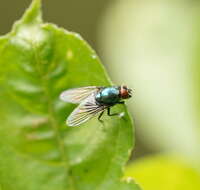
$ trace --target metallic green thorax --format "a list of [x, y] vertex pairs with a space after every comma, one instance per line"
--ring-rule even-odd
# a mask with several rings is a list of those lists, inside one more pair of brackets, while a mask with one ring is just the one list
[[120, 95], [119, 88], [117, 87], [106, 87], [108, 88], [104, 88], [97, 93], [95, 98], [97, 102], [97, 103], [105, 105], [113, 105], [119, 102], [120, 100]]

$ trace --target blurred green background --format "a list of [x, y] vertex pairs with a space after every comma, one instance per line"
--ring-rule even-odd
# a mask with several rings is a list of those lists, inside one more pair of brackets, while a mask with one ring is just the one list
[[[140, 1], [136, 0], [100, 0], [87, 0], [83, 1], [79, 0], [61, 0], [57, 1], [43, 0], [44, 21], [52, 22], [68, 30], [78, 32], [97, 52], [115, 84], [126, 84], [134, 90], [133, 98], [127, 102], [130, 111], [134, 118], [137, 136], [136, 141], [136, 147], [133, 154], [133, 163], [127, 167], [127, 175], [131, 175], [146, 189], [154, 190], [161, 189], [173, 190], [178, 189], [182, 190], [187, 189], [196, 190], [200, 189], [200, 176], [199, 172], [200, 166], [200, 133], [199, 124], [200, 90], [199, 86], [200, 78], [199, 54], [200, 46], [200, 5], [199, 1], [175, 0]], [[0, 9], [0, 34], [3, 35], [10, 31], [13, 23], [16, 19], [19, 19], [31, 1], [27, 0], [14, 1], [10, 0], [5, 1], [1, 0]]]

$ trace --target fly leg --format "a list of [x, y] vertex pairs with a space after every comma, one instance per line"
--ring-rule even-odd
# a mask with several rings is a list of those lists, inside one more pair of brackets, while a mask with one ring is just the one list
[[98, 118], [99, 121], [103, 126], [102, 130], [105, 132], [106, 131], [104, 122], [103, 121], [101, 118], [104, 112], [103, 110], [99, 115]]
[[[119, 116], [120, 118], [124, 116], [124, 112], [118, 113], [110, 113], [110, 108], [108, 108], [107, 111], [107, 115], [110, 116]], [[118, 104], [124, 104], [125, 102], [123, 100], [122, 102], [118, 102]]]
[[98, 117], [98, 119], [100, 122], [104, 122], [103, 121], [101, 118], [104, 112], [103, 110]]
[[109, 116], [113, 116], [120, 115], [120, 113], [110, 113], [110, 108], [107, 108], [107, 115]]
[[125, 102], [123, 101], [119, 102], [116, 104], [125, 104]]

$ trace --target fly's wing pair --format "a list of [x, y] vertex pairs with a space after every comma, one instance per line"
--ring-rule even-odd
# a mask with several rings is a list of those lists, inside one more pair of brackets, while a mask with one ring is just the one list
[[96, 104], [95, 96], [97, 92], [101, 89], [101, 87], [91, 86], [88, 87], [78, 88], [68, 90], [63, 92], [60, 97], [63, 101], [74, 103], [80, 103], [80, 105], [71, 113], [66, 122], [68, 126], [77, 126], [85, 122], [93, 117], [98, 113], [102, 112], [103, 111], [108, 107], [105, 106]]
[[106, 106], [97, 105], [95, 99], [95, 94], [93, 93], [87, 98], [71, 113], [66, 122], [68, 126], [77, 126], [85, 122], [95, 116], [96, 114], [101, 112], [105, 110], [106, 108]]

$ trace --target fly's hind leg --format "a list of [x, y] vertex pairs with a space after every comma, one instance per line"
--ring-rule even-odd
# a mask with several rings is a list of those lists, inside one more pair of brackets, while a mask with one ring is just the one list
[[106, 132], [105, 125], [102, 119], [101, 118], [104, 112], [103, 110], [99, 115], [98, 117], [98, 121], [101, 123], [103, 128], [102, 127], [103, 132]]
[[98, 119], [102, 124], [103, 120], [101, 118], [104, 112], [103, 110], [99, 115], [98, 118]]

